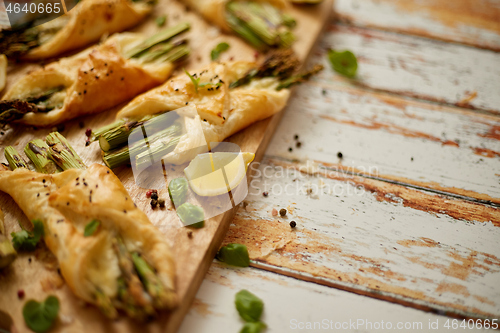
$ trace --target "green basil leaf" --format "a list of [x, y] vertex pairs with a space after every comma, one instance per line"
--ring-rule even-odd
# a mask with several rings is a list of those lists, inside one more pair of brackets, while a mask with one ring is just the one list
[[96, 219], [94, 219], [85, 226], [84, 233], [84, 237], [88, 237], [93, 235], [96, 231], [97, 229], [100, 225], [100, 221]]
[[155, 21], [156, 25], [160, 27], [164, 26], [166, 22], [166, 17], [164, 14], [163, 16], [157, 17]]
[[352, 52], [348, 51], [338, 52], [331, 49], [328, 53], [328, 57], [331, 64], [334, 70], [339, 73], [343, 75], [351, 78], [355, 76], [357, 71], [358, 66], [356, 56]]
[[236, 294], [235, 298], [235, 302], [236, 308], [242, 319], [248, 322], [258, 322], [262, 314], [264, 305], [262, 300], [253, 294], [246, 290], [241, 290]]
[[258, 321], [260, 322], [247, 322], [240, 331], [239, 333], [259, 333], [266, 328], [267, 328], [267, 325], [265, 323]]
[[24, 305], [23, 310], [23, 316], [27, 326], [32, 330], [37, 333], [42, 333], [46, 332], [50, 329], [58, 315], [59, 309], [59, 300], [54, 296], [48, 296], [43, 303], [38, 302], [34, 300], [30, 300]]
[[169, 196], [171, 200], [175, 207], [179, 207], [181, 205], [186, 201], [187, 197], [188, 189], [189, 187], [187, 179], [182, 177], [181, 177], [171, 180], [168, 186], [168, 190]]
[[230, 46], [228, 43], [224, 42], [220, 43], [211, 51], [211, 57], [212, 61], [214, 61], [218, 59], [221, 53], [222, 53], [228, 50]]
[[177, 208], [177, 214], [181, 220], [184, 225], [194, 228], [202, 228], [204, 225], [204, 213], [202, 208], [198, 206], [192, 204], [187, 202]]
[[230, 265], [242, 267], [248, 267], [250, 263], [249, 254], [246, 245], [232, 243], [225, 246], [221, 248], [218, 252], [216, 257], [217, 259]]
[[12, 243], [14, 247], [17, 251], [33, 251], [44, 234], [44, 229], [43, 224], [39, 219], [32, 221], [33, 225], [34, 225], [33, 232], [29, 232], [25, 230], [18, 232], [12, 232], [11, 234], [12, 238], [13, 236]]

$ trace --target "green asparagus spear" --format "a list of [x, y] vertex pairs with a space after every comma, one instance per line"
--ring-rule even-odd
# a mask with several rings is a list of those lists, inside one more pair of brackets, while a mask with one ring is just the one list
[[132, 256], [132, 260], [134, 264], [136, 270], [144, 285], [146, 290], [153, 299], [153, 304], [158, 308], [163, 308], [169, 303], [168, 296], [161, 282], [151, 266], [143, 259], [139, 253], [133, 251]]
[[49, 147], [49, 158], [53, 160], [62, 170], [75, 169], [82, 169], [87, 168], [83, 162], [76, 152], [71, 146], [65, 137], [58, 132], [54, 132], [49, 134], [46, 138], [46, 142]]
[[113, 241], [113, 248], [117, 256], [120, 269], [122, 273], [123, 281], [122, 289], [120, 291], [119, 296], [124, 304], [125, 311], [132, 317], [138, 318], [147, 315], [153, 315], [155, 311], [152, 305], [149, 297], [144, 290], [141, 282], [134, 268], [132, 258], [121, 238], [115, 238]]
[[139, 58], [147, 53], [149, 49], [158, 44], [168, 41], [174, 37], [190, 29], [189, 23], [182, 23], [175, 26], [165, 29], [154, 35], [145, 40], [144, 42], [128, 51], [125, 55], [125, 57], [130, 58]]
[[10, 146], [9, 146], [5, 148], [4, 153], [7, 160], [12, 171], [18, 168], [28, 168], [28, 164], [27, 163], [24, 159], [17, 151], [14, 147]]
[[43, 140], [39, 139], [31, 140], [25, 147], [24, 152], [33, 163], [37, 172], [48, 174], [52, 174], [57, 172], [60, 170], [55, 163], [55, 162], [50, 159], [48, 154], [49, 148], [47, 144]]
[[167, 128], [148, 137], [147, 141], [143, 140], [136, 142], [130, 147], [126, 147], [111, 151], [103, 155], [103, 161], [111, 169], [130, 163], [130, 156], [134, 156], [138, 157], [142, 153], [148, 150], [152, 146], [161, 141], [165, 144], [167, 152], [169, 148], [173, 149], [179, 140], [178, 137], [181, 132], [181, 125], [175, 123]]

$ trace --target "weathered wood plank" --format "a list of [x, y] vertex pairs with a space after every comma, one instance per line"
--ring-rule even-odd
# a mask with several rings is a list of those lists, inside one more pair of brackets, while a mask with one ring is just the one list
[[[488, 201], [500, 204], [500, 118], [462, 109], [411, 100], [349, 87], [332, 86], [321, 82], [304, 83], [294, 96], [281, 123], [278, 127], [266, 154], [283, 158], [303, 160], [312, 159], [329, 167], [355, 173], [360, 173], [389, 180]], [[299, 135], [300, 148], [296, 148], [295, 134]], [[338, 152], [342, 152], [342, 159], [337, 156]]]
[[[158, 319], [139, 326], [149, 332], [173, 332], [177, 330], [194, 297], [234, 215], [234, 209], [207, 220], [204, 228], [192, 230], [192, 237], [188, 237], [187, 232], [169, 202], [166, 209], [152, 209], [145, 195], [146, 188], [140, 188], [134, 181], [132, 170], [125, 167], [114, 170], [139, 208], [145, 212], [151, 221], [165, 235], [165, 239], [171, 243], [176, 261], [176, 289], [179, 301], [178, 307], [171, 312], [162, 314]], [[139, 331], [138, 324], [127, 318], [111, 322], [101, 314], [97, 308], [84, 306], [70, 291], [67, 286], [60, 286], [58, 290], [43, 290], [38, 279], [19, 280], [15, 277], [22, 272], [32, 276], [41, 276], [45, 274], [44, 268], [39, 265], [27, 268], [29, 262], [17, 260], [13, 268], [0, 285], [0, 305], [8, 304], [13, 300], [17, 301], [16, 290], [22, 288], [31, 289], [30, 297], [43, 300], [49, 292], [57, 295], [64, 306], [64, 315], [72, 318], [71, 322], [60, 323], [55, 330], [80, 332]], [[173, 24], [186, 20], [192, 24], [188, 35], [193, 54], [185, 65], [187, 69], [203, 67], [210, 62], [210, 50], [222, 41], [228, 42], [231, 46], [229, 51], [222, 56], [222, 60], [226, 60], [233, 56], [235, 60], [254, 60], [256, 56], [255, 50], [234, 35], [224, 35], [204, 21], [195, 13], [186, 9], [185, 5], [175, 0], [163, 0], [155, 6], [155, 15], [168, 15], [168, 23]], [[305, 8], [293, 7], [290, 13], [297, 21], [296, 35], [298, 40], [294, 45], [299, 59], [305, 61], [330, 14], [331, 2], [327, 0], [318, 5]], [[97, 128], [110, 123], [114, 116], [116, 109], [68, 122], [62, 132], [87, 165], [94, 163], [102, 163], [100, 151], [96, 143], [85, 148], [85, 127]], [[242, 150], [255, 153], [258, 159], [263, 153], [282, 114], [280, 113], [245, 129], [230, 140], [240, 146]], [[4, 147], [11, 144], [21, 152], [27, 142], [35, 138], [44, 138], [52, 129], [33, 129], [16, 126], [0, 134], [0, 144]], [[19, 229], [17, 221], [23, 218], [23, 214], [15, 204], [4, 194], [0, 194], [0, 205], [6, 214], [6, 229], [10, 232]], [[12, 318], [16, 330], [26, 329], [20, 309], [24, 303], [20, 301], [15, 307], [2, 307]], [[151, 33], [160, 29], [155, 23], [153, 17], [135, 29], [142, 32]], [[27, 71], [28, 67], [11, 68], [8, 74], [9, 85], [18, 79], [21, 71]], [[167, 190], [159, 190], [159, 197], [168, 198]], [[1, 287], [6, 288], [8, 292], [2, 292]], [[80, 121], [84, 121], [84, 126], [79, 126]], [[168, 177], [174, 176], [170, 171]]]
[[[500, 277], [500, 248], [496, 245], [500, 232], [500, 209], [466, 201], [452, 199], [398, 185], [321, 169], [313, 165], [302, 166], [297, 164], [265, 159], [256, 172], [258, 177], [252, 182], [246, 209], [240, 209], [223, 243], [235, 242], [245, 244], [257, 266], [299, 278], [431, 311], [443, 311], [449, 315], [472, 317], [481, 316], [500, 317], [500, 287], [497, 282]], [[273, 216], [272, 209], [288, 208], [287, 218]], [[288, 225], [292, 219], [298, 223], [294, 230]], [[263, 191], [269, 192], [267, 197], [262, 195]], [[319, 172], [321, 177], [311, 175]]]
[[337, 18], [345, 22], [358, 26], [370, 27], [433, 38], [448, 41], [457, 42], [498, 51], [500, 50], [500, 6], [497, 0], [458, 0], [454, 1], [440, 0], [336, 0], [333, 5]]
[[[264, 302], [264, 310], [263, 319], [268, 326], [268, 332], [310, 332], [321, 331], [316, 323], [316, 329], [307, 329], [308, 322], [328, 323], [332, 328], [327, 329], [323, 325], [323, 331], [362, 332], [390, 332], [389, 325], [395, 331], [404, 331], [404, 329], [397, 330], [398, 323], [405, 323], [407, 331], [429, 331], [429, 322], [438, 322], [439, 329], [443, 330], [447, 320], [451, 323], [452, 319], [387, 302], [383, 302], [340, 290], [298, 280], [253, 268], [232, 268], [214, 261], [196, 297], [195, 301], [180, 329], [179, 333], [203, 332], [208, 333], [220, 333], [223, 326], [225, 332], [239, 332], [242, 323], [234, 306], [234, 296], [240, 289], [246, 289], [260, 297]], [[382, 320], [385, 324], [384, 329], [374, 329], [375, 323], [379, 326]], [[470, 332], [459, 328], [453, 332]], [[342, 328], [338, 326], [345, 322], [349, 323]], [[355, 326], [351, 327], [350, 322], [354, 322]], [[366, 322], [372, 322], [372, 327]]]
[[343, 85], [358, 86], [454, 105], [500, 113], [500, 95], [497, 90], [500, 85], [500, 53], [453, 44], [369, 29], [352, 27], [339, 24], [331, 24], [318, 45], [311, 61], [320, 62], [329, 67], [326, 51], [331, 48], [339, 50], [349, 49], [358, 56], [358, 76], [356, 80], [348, 80], [328, 70], [323, 72], [316, 80]]

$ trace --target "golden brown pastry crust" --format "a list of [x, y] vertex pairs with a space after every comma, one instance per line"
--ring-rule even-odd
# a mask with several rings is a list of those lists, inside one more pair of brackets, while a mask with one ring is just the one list
[[[143, 212], [138, 209], [117, 177], [107, 168], [97, 163], [84, 170], [74, 169], [51, 175], [37, 173], [26, 169], [17, 169], [13, 171], [0, 171], [0, 190], [9, 194], [20, 207], [30, 220], [39, 219], [44, 223], [45, 242], [58, 259], [62, 275], [73, 292], [79, 297], [90, 303], [96, 304], [95, 292], [98, 287], [109, 299], [115, 297], [118, 289], [117, 280], [121, 273], [112, 246], [112, 239], [118, 236], [122, 238], [129, 252], [139, 251], [147, 262], [155, 268], [168, 296], [164, 301], [163, 307], [171, 308], [175, 303], [174, 279], [175, 273], [174, 260], [169, 246]], [[83, 237], [84, 228], [92, 219], [98, 219], [101, 223], [99, 228], [91, 237]]]
[[[290, 94], [288, 89], [276, 90], [278, 82], [275, 78], [254, 79], [250, 84], [233, 89], [229, 89], [229, 83], [241, 77], [249, 70], [257, 65], [252, 62], [239, 61], [224, 63], [214, 63], [196, 73], [203, 73], [201, 82], [222, 82], [220, 88], [214, 90], [200, 89], [196, 94], [193, 84], [186, 74], [181, 74], [173, 78], [161, 86], [139, 96], [133, 100], [117, 113], [117, 119], [124, 118], [137, 119], [145, 115], [174, 110], [187, 106], [196, 107], [203, 133], [192, 130], [183, 135], [174, 151], [164, 158], [166, 163], [181, 164], [191, 159], [192, 155], [201, 152], [191, 149], [198, 147], [200, 140], [199, 136], [204, 135], [207, 142], [221, 142], [226, 138], [256, 122], [271, 116], [284, 108]], [[186, 154], [188, 150], [192, 154]]]
[[169, 77], [173, 69], [172, 63], [168, 62], [156, 64], [142, 64], [137, 60], [123, 58], [122, 53], [124, 49], [144, 39], [144, 35], [132, 33], [122, 33], [114, 36], [101, 45], [83, 51], [75, 55], [50, 64], [44, 68], [28, 74], [15, 83], [13, 87], [6, 93], [3, 100], [22, 99], [31, 94], [59, 86], [66, 87], [63, 107], [42, 113], [27, 113], [17, 122], [28, 125], [39, 126], [51, 126], [79, 116], [100, 112], [110, 108], [130, 98], [159, 84]]
[[151, 12], [152, 6], [139, 2], [134, 3], [128, 0], [83, 0], [65, 15], [69, 16], [68, 23], [49, 40], [38, 47], [31, 50], [24, 58], [32, 60], [37, 59], [53, 57], [67, 51], [83, 47], [98, 40], [105, 34], [111, 34], [122, 31], [134, 26], [144, 19]]

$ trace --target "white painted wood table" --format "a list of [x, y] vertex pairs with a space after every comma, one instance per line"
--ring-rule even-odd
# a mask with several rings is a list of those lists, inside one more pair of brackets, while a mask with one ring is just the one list
[[[252, 166], [257, 172], [244, 207], [240, 208], [223, 243], [238, 242], [248, 246], [252, 262], [252, 268], [238, 269], [214, 262], [179, 332], [238, 332], [242, 325], [234, 306], [234, 293], [246, 288], [264, 300], [268, 332], [327, 331], [325, 324], [342, 332], [425, 331], [473, 331], [477, 327], [453, 329], [453, 318], [500, 319], [500, 52], [500, 1], [490, 0], [336, 0], [334, 17], [321, 38], [309, 63], [323, 63], [326, 69], [320, 76], [298, 89], [290, 103], [261, 164]], [[326, 52], [329, 48], [352, 50], [359, 60], [358, 78], [350, 81], [334, 73], [327, 62]], [[273, 216], [272, 209], [288, 208], [287, 218]], [[322, 327], [307, 329], [307, 323], [321, 322]], [[298, 224], [294, 230], [288, 224], [293, 220]], [[296, 133], [302, 146], [296, 148]]]

